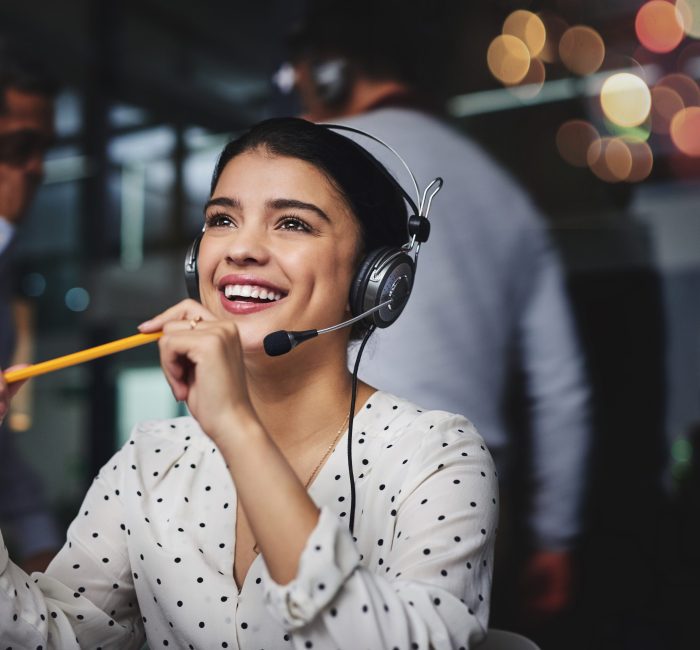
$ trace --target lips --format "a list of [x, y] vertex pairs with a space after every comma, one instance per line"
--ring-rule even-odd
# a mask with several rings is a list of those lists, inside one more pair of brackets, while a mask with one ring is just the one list
[[241, 276], [237, 275], [223, 277], [217, 284], [223, 306], [227, 311], [237, 314], [250, 314], [271, 307], [286, 297], [288, 291], [266, 280], [250, 276]]

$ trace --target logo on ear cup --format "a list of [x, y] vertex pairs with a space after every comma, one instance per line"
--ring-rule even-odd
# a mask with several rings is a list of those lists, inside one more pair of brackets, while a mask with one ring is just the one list
[[379, 328], [385, 328], [392, 324], [402, 312], [410, 295], [413, 284], [415, 266], [412, 258], [403, 250], [390, 247], [385, 247], [376, 250], [366, 256], [359, 266], [351, 287], [350, 304], [352, 315], [356, 316], [389, 300], [393, 301], [388, 305], [366, 317], [365, 321]]

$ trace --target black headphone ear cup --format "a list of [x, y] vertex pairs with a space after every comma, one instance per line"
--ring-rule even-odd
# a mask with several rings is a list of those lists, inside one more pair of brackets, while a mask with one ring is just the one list
[[373, 250], [362, 259], [353, 279], [350, 292], [350, 309], [353, 317], [358, 315], [367, 310], [363, 307], [365, 300], [366, 289], [372, 272], [375, 267], [376, 262], [384, 256], [391, 250], [388, 246]]
[[186, 252], [184, 264], [184, 275], [187, 293], [190, 298], [199, 301], [200, 299], [197, 261], [200, 243], [202, 236], [201, 232], [193, 241]]
[[395, 321], [403, 310], [410, 294], [413, 284], [415, 265], [413, 259], [401, 249], [390, 247], [382, 247], [371, 252], [361, 261], [352, 283], [350, 293], [350, 306], [352, 315], [356, 316], [391, 299], [395, 300], [392, 304], [381, 309], [366, 317], [365, 321], [379, 328], [387, 327]]

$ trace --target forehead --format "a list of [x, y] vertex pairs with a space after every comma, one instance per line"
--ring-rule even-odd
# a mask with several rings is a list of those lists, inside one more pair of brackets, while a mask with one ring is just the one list
[[8, 88], [5, 93], [4, 100], [4, 110], [0, 115], [0, 131], [33, 130], [47, 133], [53, 131], [53, 101], [49, 98], [40, 94], [26, 93], [14, 88]]
[[274, 154], [267, 150], [258, 148], [241, 153], [230, 160], [222, 172], [213, 193], [214, 196], [231, 191], [249, 193], [253, 188], [257, 192], [262, 191], [266, 199], [273, 195], [281, 195], [296, 198], [313, 198], [330, 203], [339, 203], [345, 209], [349, 208], [344, 198], [324, 172], [313, 164], [297, 158]]

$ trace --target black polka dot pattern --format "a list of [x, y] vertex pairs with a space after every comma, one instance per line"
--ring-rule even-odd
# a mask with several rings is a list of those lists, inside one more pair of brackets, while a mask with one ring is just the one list
[[[497, 502], [493, 466], [483, 443], [463, 417], [422, 410], [386, 393], [375, 393], [355, 419], [354, 464], [357, 490], [355, 540], [347, 532], [349, 486], [343, 439], [316, 478], [310, 492], [321, 508], [321, 518], [304, 550], [299, 576], [284, 586], [273, 583], [260, 556], [252, 563], [240, 595], [231, 573], [235, 543], [236, 494], [223, 457], [190, 417], [138, 424], [130, 442], [99, 472], [70, 531], [70, 539], [51, 567], [50, 575], [31, 582], [12, 563], [0, 577], [0, 629], [25, 636], [29, 647], [46, 647], [49, 629], [55, 647], [127, 647], [132, 629], [147, 631], [151, 647], [226, 648], [325, 648], [329, 637], [348, 640], [347, 648], [406, 646], [406, 609], [427, 623], [437, 615], [450, 630], [450, 636], [465, 645], [472, 631], [486, 625]], [[41, 591], [50, 587], [54, 598], [49, 609], [41, 607]], [[0, 566], [7, 551], [1, 543]]]

